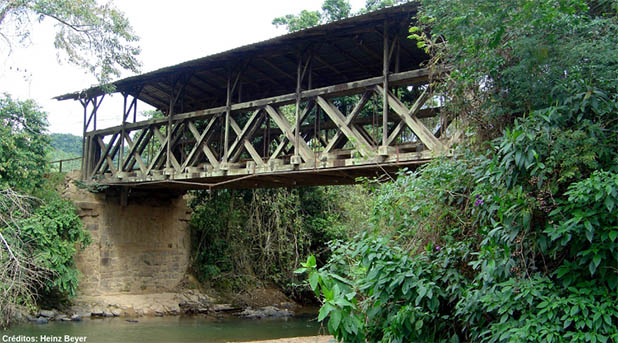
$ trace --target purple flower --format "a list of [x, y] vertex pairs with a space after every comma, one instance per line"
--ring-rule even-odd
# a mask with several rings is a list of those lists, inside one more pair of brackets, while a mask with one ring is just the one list
[[435, 250], [437, 251], [441, 251], [439, 250], [441, 249], [439, 245], [437, 245], [436, 247], [435, 245]]
[[475, 206], [478, 207], [483, 205], [484, 203], [484, 201], [481, 196], [477, 194], [475, 197], [476, 197], [476, 199], [474, 203]]

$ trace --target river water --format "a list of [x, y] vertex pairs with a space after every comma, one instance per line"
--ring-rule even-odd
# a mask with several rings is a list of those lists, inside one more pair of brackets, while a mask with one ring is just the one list
[[171, 342], [188, 343], [200, 342], [209, 343], [232, 342], [284, 338], [317, 335], [324, 332], [320, 330], [320, 326], [315, 320], [315, 316], [298, 316], [294, 318], [251, 320], [234, 318], [212, 319], [195, 316], [178, 316], [174, 317], [137, 318], [137, 323], [129, 322], [121, 318], [87, 319], [81, 322], [52, 322], [42, 325], [28, 323], [13, 327], [6, 331], [0, 331], [0, 342], [59, 342], [112, 343], [133, 342], [166, 343]]

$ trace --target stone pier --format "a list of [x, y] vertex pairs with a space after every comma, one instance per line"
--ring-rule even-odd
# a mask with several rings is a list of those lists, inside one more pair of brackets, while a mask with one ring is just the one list
[[121, 201], [122, 196], [117, 192], [105, 192], [93, 193], [79, 188], [72, 182], [68, 182], [64, 194], [75, 203], [85, 228], [91, 235], [92, 243], [74, 258], [78, 268], [82, 274], [79, 286], [79, 295], [142, 294], [168, 292], [175, 290], [184, 277], [189, 266], [190, 250], [190, 240], [189, 225], [190, 213], [185, 196], [170, 194], [154, 197], [150, 194], [130, 194], [125, 201]]

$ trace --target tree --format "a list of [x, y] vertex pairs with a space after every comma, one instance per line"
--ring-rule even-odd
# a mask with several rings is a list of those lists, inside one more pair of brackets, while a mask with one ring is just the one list
[[23, 43], [29, 36], [32, 30], [33, 23], [40, 23], [47, 20], [51, 20], [55, 22], [56, 35], [54, 41], [54, 47], [62, 53], [58, 57], [85, 69], [96, 76], [100, 83], [109, 82], [112, 77], [118, 77], [123, 69], [138, 73], [140, 65], [137, 59], [141, 49], [137, 46], [138, 37], [132, 30], [128, 20], [124, 15], [114, 7], [112, 1], [108, 1], [101, 5], [95, 0], [0, 0], [0, 35], [11, 51], [14, 45]]
[[383, 8], [407, 2], [410, 0], [367, 0], [365, 7], [357, 13], [353, 13], [350, 4], [348, 0], [324, 0], [320, 11], [314, 11], [302, 10], [298, 15], [290, 14], [280, 17], [274, 18], [272, 24], [278, 27], [284, 25], [289, 32], [293, 32], [318, 25], [328, 23], [347, 18], [353, 15], [362, 14], [377, 10]]
[[21, 192], [30, 193], [43, 183], [43, 178], [48, 168], [47, 161], [45, 157], [49, 144], [49, 139], [45, 133], [47, 126], [46, 114], [33, 100], [21, 101], [14, 100], [5, 93], [0, 99], [0, 189], [12, 188]]

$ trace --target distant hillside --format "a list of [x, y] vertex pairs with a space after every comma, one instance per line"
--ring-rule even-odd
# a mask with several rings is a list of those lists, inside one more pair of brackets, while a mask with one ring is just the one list
[[[51, 145], [51, 149], [47, 153], [49, 161], [64, 160], [82, 156], [82, 138], [71, 134], [63, 134], [53, 133], [49, 135]], [[73, 170], [78, 169], [82, 162], [78, 160], [76, 161], [65, 162], [63, 165], [63, 171]], [[59, 164], [53, 164], [51, 169], [56, 170]]]
[[51, 146], [56, 150], [64, 152], [74, 157], [82, 156], [82, 138], [71, 134], [65, 134], [53, 133], [49, 135], [51, 142]]

